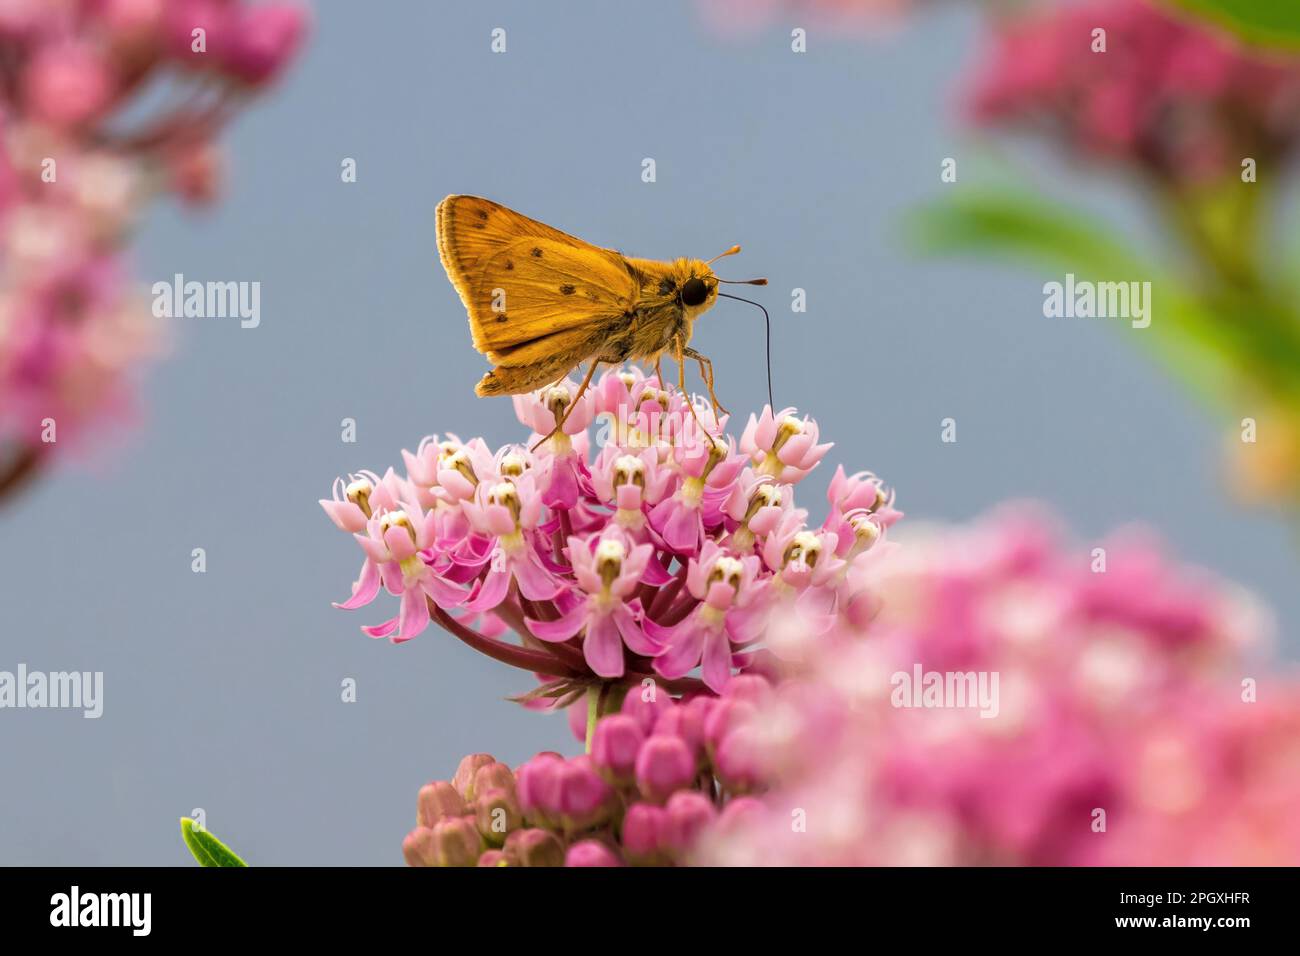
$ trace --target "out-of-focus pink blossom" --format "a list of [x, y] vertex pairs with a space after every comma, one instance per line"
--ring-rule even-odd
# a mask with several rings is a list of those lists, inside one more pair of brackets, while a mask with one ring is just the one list
[[697, 0], [701, 14], [708, 25], [723, 35], [742, 35], [751, 34], [774, 24], [789, 24], [825, 29], [828, 36], [838, 35], [847, 30], [861, 32], [883, 30], [896, 23], [910, 10], [929, 0]]
[[[1242, 156], [1281, 166], [1300, 140], [1300, 59], [1262, 54], [1211, 26], [1144, 0], [1085, 0], [1081, 2], [1029, 8], [1024, 13], [999, 19], [989, 47], [971, 81], [970, 111], [976, 123], [1001, 124], [1044, 130], [1080, 154], [1127, 164], [1176, 185], [1238, 177]], [[1094, 51], [1094, 29], [1105, 30], [1105, 51]]]
[[72, 41], [58, 45], [51, 44], [41, 47], [28, 63], [23, 77], [24, 105], [34, 121], [60, 127], [80, 125], [94, 119], [106, 106], [113, 94], [114, 79], [109, 66], [101, 52], [89, 43]]
[[[141, 292], [129, 282], [124, 250], [146, 203], [168, 189], [192, 202], [211, 202], [220, 190], [215, 142], [224, 122], [236, 114], [252, 80], [261, 83], [290, 59], [307, 20], [303, 8], [280, 5], [252, 8], [237, 0], [83, 0], [73, 3], [37, 1], [0, 3], [0, 213], [0, 497], [17, 486], [17, 478], [33, 473], [55, 448], [71, 447], [97, 424], [132, 418], [132, 370], [164, 349], [164, 329]], [[196, 106], [171, 68], [180, 60], [203, 71], [207, 106]], [[173, 79], [175, 100], [148, 112], [137, 107], [140, 91], [165, 85]], [[212, 26], [214, 47], [234, 58], [225, 66], [219, 56], [193, 53], [193, 30]]]
[[711, 863], [820, 865], [943, 864], [1119, 865], [1294, 864], [1300, 861], [1300, 831], [1290, 810], [1300, 798], [1300, 768], [1294, 736], [1300, 721], [1296, 684], [1285, 678], [1243, 682], [1242, 675], [1256, 672], [1241, 653], [1268, 632], [1266, 617], [1243, 595], [1202, 573], [1171, 564], [1148, 538], [1124, 534], [1078, 550], [1062, 547], [1053, 527], [1036, 512], [1012, 508], [973, 526], [907, 542], [875, 565], [878, 610], [863, 626], [837, 627], [806, 650], [763, 704], [744, 713], [736, 699], [716, 703], [707, 726], [727, 736], [710, 747], [716, 774], [742, 793], [747, 779], [772, 789], [705, 832], [702, 859]]
[[308, 25], [308, 18], [304, 9], [296, 4], [266, 3], [242, 9], [236, 17], [229, 42], [221, 53], [224, 66], [233, 75], [250, 84], [265, 84], [279, 74], [296, 53], [302, 41]]

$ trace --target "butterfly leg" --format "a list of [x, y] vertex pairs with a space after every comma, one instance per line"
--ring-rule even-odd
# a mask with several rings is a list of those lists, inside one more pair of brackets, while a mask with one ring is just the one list
[[702, 433], [707, 435], [708, 431], [698, 417], [694, 404], [686, 390], [685, 375], [685, 353], [689, 351], [680, 337], [675, 337], [673, 341], [674, 353], [674, 358], [678, 367], [679, 389], [696, 424]]
[[684, 354], [687, 358], [694, 359], [698, 364], [701, 375], [704, 380], [713, 406], [715, 417], [725, 414], [730, 414], [717, 398], [714, 389], [714, 374], [711, 360], [691, 348], [684, 348]]
[[536, 451], [540, 446], [560, 432], [568, 417], [588, 388], [600, 360], [594, 358], [576, 394], [568, 405], [551, 431], [532, 446], [530, 451]]

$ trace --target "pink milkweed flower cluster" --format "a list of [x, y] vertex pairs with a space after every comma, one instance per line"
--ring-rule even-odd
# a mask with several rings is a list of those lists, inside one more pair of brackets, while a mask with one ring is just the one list
[[[1087, 0], [1028, 11], [1000, 21], [990, 49], [972, 77], [971, 111], [977, 123], [1010, 124], [1045, 129], [1085, 155], [1127, 163], [1171, 183], [1190, 183], [1239, 175], [1243, 156], [1271, 164], [1283, 162], [1300, 140], [1300, 60], [1259, 53], [1216, 27], [1163, 10], [1146, 0]], [[1094, 30], [1105, 30], [1105, 52], [1093, 52]]]
[[486, 753], [466, 756], [451, 781], [434, 781], [419, 790], [416, 826], [403, 841], [404, 858], [411, 866], [659, 866], [688, 864], [703, 833], [760, 809], [754, 797], [767, 784], [748, 727], [773, 693], [766, 679], [746, 674], [731, 681], [722, 695], [700, 694], [678, 701], [650, 686], [630, 690], [619, 708], [596, 721], [589, 754], [569, 759], [551, 751], [539, 754], [513, 770]]
[[[1268, 632], [1268, 620], [1247, 597], [1208, 575], [1172, 564], [1149, 538], [1124, 534], [1085, 551], [1063, 547], [1053, 526], [1037, 512], [1010, 508], [968, 528], [906, 542], [873, 567], [872, 591], [880, 601], [856, 626], [841, 618], [834, 632], [813, 643], [794, 635], [803, 654], [751, 725], [750, 753], [773, 787], [742, 817], [706, 832], [697, 858], [712, 864], [862, 865], [1296, 865], [1300, 858], [1300, 681], [1267, 675], [1253, 649]], [[975, 686], [994, 688], [992, 698], [975, 700]]]
[[[19, 0], [0, 4], [0, 493], [47, 448], [129, 408], [128, 371], [160, 349], [161, 329], [134, 288], [122, 252], [146, 199], [166, 190], [189, 202], [204, 203], [216, 197], [219, 173], [214, 137], [247, 97], [273, 81], [294, 55], [307, 23], [303, 7], [279, 3], [251, 5], [233, 0]], [[171, 80], [175, 102], [159, 107], [148, 119], [131, 118], [145, 89]]]
[[[607, 371], [584, 395], [570, 379], [514, 400], [515, 413], [532, 434], [525, 442], [492, 450], [480, 439], [428, 438], [403, 455], [405, 474], [360, 472], [338, 480], [322, 507], [339, 528], [352, 534], [363, 550], [362, 568], [343, 609], [366, 607], [384, 591], [398, 599], [396, 615], [362, 629], [369, 635], [404, 643], [434, 623], [497, 660], [534, 672], [544, 683], [528, 702], [569, 704], [594, 683], [636, 684], [649, 677], [671, 692], [724, 690], [734, 675], [764, 662], [763, 639], [772, 607], [795, 606], [809, 629], [823, 631], [858, 598], [861, 570], [884, 548], [877, 543], [899, 515], [890, 492], [872, 474], [837, 471], [830, 485], [828, 514], [819, 526], [794, 502], [795, 487], [829, 452], [814, 421], [787, 409], [751, 417], [738, 441], [707, 406], [635, 368]], [[511, 630], [519, 644], [502, 638]]]

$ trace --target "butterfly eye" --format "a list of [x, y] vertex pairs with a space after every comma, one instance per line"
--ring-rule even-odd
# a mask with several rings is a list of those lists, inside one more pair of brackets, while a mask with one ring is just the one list
[[702, 304], [708, 297], [709, 291], [707, 286], [702, 279], [694, 277], [685, 282], [681, 289], [680, 300], [684, 305], [694, 307]]

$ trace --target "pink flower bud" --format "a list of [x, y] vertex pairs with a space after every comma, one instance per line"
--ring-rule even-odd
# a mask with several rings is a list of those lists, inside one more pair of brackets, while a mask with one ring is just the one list
[[680, 738], [687, 745], [694, 756], [698, 759], [702, 749], [704, 733], [705, 711], [701, 708], [688, 706], [675, 707], [661, 715], [655, 725], [654, 735]]
[[485, 766], [498, 763], [492, 755], [484, 753], [466, 755], [460, 762], [452, 779], [452, 784], [455, 788], [467, 802], [473, 802], [475, 795], [473, 783], [478, 770]]
[[477, 866], [482, 867], [501, 867], [506, 866], [510, 863], [505, 853], [501, 850], [492, 849], [487, 851], [480, 855]]
[[741, 796], [728, 801], [721, 813], [718, 820], [719, 829], [725, 831], [735, 828], [746, 828], [757, 825], [765, 810], [764, 806], [760, 800], [751, 796]]
[[676, 790], [689, 786], [695, 778], [697, 766], [695, 757], [685, 742], [677, 737], [656, 735], [649, 738], [641, 749], [636, 762], [636, 778], [639, 790], [648, 799], [661, 803]]
[[438, 865], [444, 867], [463, 867], [476, 865], [484, 847], [472, 816], [442, 819], [433, 829], [433, 842]]
[[746, 702], [725, 698], [719, 700], [711, 710], [705, 722], [705, 740], [711, 751], [715, 751], [722, 739], [736, 727], [754, 718], [758, 712], [754, 706]]
[[474, 775], [472, 789], [476, 799], [486, 792], [494, 790], [505, 790], [514, 795], [516, 788], [516, 782], [514, 774], [507, 765], [499, 762], [479, 766]]
[[418, 795], [418, 821], [421, 826], [433, 828], [442, 818], [464, 816], [469, 810], [460, 793], [447, 781], [434, 781], [421, 788]]
[[26, 104], [36, 119], [61, 128], [84, 124], [97, 116], [111, 101], [114, 83], [110, 68], [99, 53], [87, 43], [67, 41], [43, 46], [33, 56], [23, 76], [23, 87]]
[[518, 794], [523, 812], [531, 819], [552, 820], [558, 816], [561, 804], [560, 797], [561, 777], [565, 768], [565, 760], [555, 753], [541, 753], [529, 760], [518, 769], [516, 777]]
[[565, 859], [565, 867], [615, 867], [623, 865], [617, 855], [605, 844], [598, 840], [591, 839], [578, 842], [570, 847]]
[[433, 831], [430, 827], [418, 826], [408, 833], [403, 841], [402, 847], [403, 855], [408, 866], [415, 867], [430, 867], [438, 865]]
[[[226, 3], [216, 0], [169, 0], [165, 15], [163, 28], [165, 48], [174, 58], [197, 69], [202, 69], [214, 64], [216, 55], [228, 45], [232, 23], [232, 12]], [[200, 30], [201, 44], [195, 34]]]
[[564, 866], [565, 855], [564, 849], [557, 837], [549, 831], [534, 828], [513, 831], [507, 838], [504, 850], [506, 858], [511, 864], [526, 867]]
[[679, 855], [689, 851], [704, 828], [713, 822], [716, 816], [714, 804], [700, 791], [679, 791], [670, 797], [665, 807], [666, 819], [666, 842], [673, 853]]
[[263, 84], [273, 79], [296, 53], [307, 28], [307, 13], [303, 8], [292, 4], [264, 4], [241, 11], [235, 23], [229, 40], [222, 52], [222, 63], [230, 73], [250, 84]]
[[98, 12], [98, 16], [115, 50], [134, 50], [156, 43], [163, 20], [164, 8], [167, 0], [102, 0]]
[[480, 786], [474, 807], [475, 821], [479, 832], [487, 843], [492, 846], [502, 846], [510, 832], [523, 826], [523, 816], [514, 790], [505, 788], [485, 789]]
[[632, 861], [639, 863], [649, 863], [655, 859], [666, 839], [668, 822], [666, 812], [663, 808], [647, 803], [639, 802], [631, 805], [624, 816], [621, 835], [624, 851]]
[[645, 734], [636, 718], [623, 714], [614, 714], [605, 717], [598, 722], [593, 737], [591, 755], [593, 764], [605, 779], [612, 783], [626, 782], [633, 779], [637, 755], [645, 739]]
[[[668, 694], [655, 687], [639, 689], [635, 688], [626, 695], [621, 708], [621, 712], [636, 719], [640, 725], [643, 732], [649, 736], [660, 714], [673, 708], [674, 702]], [[650, 700], [643, 699], [649, 694]]]
[[575, 829], [583, 829], [604, 822], [613, 808], [614, 792], [594, 769], [590, 759], [584, 756], [573, 759], [565, 764], [560, 774], [559, 793], [561, 817], [566, 824]]
[[734, 676], [728, 685], [726, 693], [728, 699], [747, 702], [758, 706], [770, 699], [772, 689], [770, 683], [761, 676], [744, 674]]
[[761, 787], [765, 779], [762, 761], [762, 751], [753, 729], [749, 727], [739, 727], [726, 734], [715, 749], [713, 764], [718, 777], [730, 793], [746, 793]]

